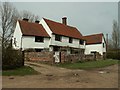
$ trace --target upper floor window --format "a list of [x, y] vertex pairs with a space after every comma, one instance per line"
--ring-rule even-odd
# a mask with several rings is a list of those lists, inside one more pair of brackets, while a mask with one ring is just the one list
[[84, 40], [79, 40], [79, 44], [83, 45], [84, 44]]
[[57, 41], [61, 41], [61, 36], [59, 35], [55, 35], [55, 40]]
[[105, 45], [103, 42], [103, 47], [104, 49]]
[[73, 38], [69, 37], [69, 43], [72, 43], [73, 42]]
[[35, 42], [44, 42], [44, 37], [36, 36], [35, 37]]

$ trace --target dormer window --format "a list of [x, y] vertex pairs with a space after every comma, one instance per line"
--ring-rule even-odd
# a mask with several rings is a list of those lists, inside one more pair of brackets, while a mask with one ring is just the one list
[[36, 36], [35, 37], [35, 42], [44, 42], [44, 37]]
[[59, 35], [55, 35], [55, 40], [57, 41], [61, 41], [61, 38], [63, 38]]
[[73, 42], [73, 38], [69, 37], [69, 43], [72, 43]]

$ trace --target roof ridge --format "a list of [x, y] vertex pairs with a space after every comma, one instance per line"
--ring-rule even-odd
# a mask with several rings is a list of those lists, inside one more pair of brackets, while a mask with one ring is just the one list
[[65, 25], [62, 23], [56, 21], [50, 20], [52, 19], [47, 19], [43, 17], [43, 19], [45, 19], [56, 23], [69, 27], [76, 28], [76, 27], [69, 25]]
[[90, 36], [101, 35], [102, 34], [103, 36], [103, 33], [98, 33], [94, 34], [86, 35], [83, 37]]
[[82, 35], [79, 30], [75, 27], [67, 25], [65, 25], [59, 22], [54, 21], [49, 19], [43, 18], [43, 19], [49, 27], [54, 34], [58, 34], [70, 37], [77, 38], [81, 39], [82, 37]]

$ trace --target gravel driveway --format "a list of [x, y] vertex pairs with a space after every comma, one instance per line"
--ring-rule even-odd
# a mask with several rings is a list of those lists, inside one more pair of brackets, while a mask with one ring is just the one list
[[[117, 88], [118, 86], [118, 67], [117, 65], [113, 65], [108, 67], [96, 69], [90, 70], [79, 70], [81, 69], [74, 70], [62, 68], [48, 65], [37, 63], [30, 62], [26, 62], [26, 65], [28, 65], [32, 67], [37, 71], [41, 73], [38, 75], [34, 75], [18, 76], [4, 76], [3, 75], [2, 80], [3, 78], [2, 83], [3, 88]], [[10, 78], [12, 77], [12, 79]]]

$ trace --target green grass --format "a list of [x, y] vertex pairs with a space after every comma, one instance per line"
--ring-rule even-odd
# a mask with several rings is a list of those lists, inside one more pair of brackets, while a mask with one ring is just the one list
[[[89, 69], [100, 68], [108, 66], [115, 64], [118, 64], [118, 60], [97, 60], [99, 61], [94, 61], [84, 62], [80, 63], [82, 62], [72, 63], [67, 63], [59, 64], [58, 66], [65, 68], [76, 69]], [[119, 63], [120, 63], [120, 62], [119, 61]]]
[[13, 70], [3, 70], [2, 73], [3, 76], [17, 76], [15, 75], [19, 76], [30, 75], [34, 75], [39, 73], [32, 68], [28, 66], [24, 66]]

